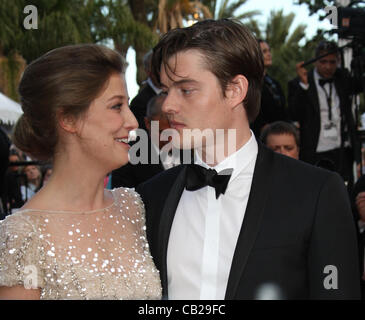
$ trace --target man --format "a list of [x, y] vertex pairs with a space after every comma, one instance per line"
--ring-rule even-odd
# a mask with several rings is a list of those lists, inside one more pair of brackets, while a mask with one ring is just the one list
[[140, 128], [146, 130], [144, 118], [146, 114], [147, 106], [149, 100], [159, 94], [160, 94], [161, 90], [157, 87], [155, 85], [150, 77], [151, 71], [151, 65], [152, 49], [144, 55], [143, 63], [145, 71], [148, 76], [147, 80], [143, 83], [143, 87], [141, 89], [135, 97], [130, 104], [130, 108], [137, 120]]
[[267, 126], [263, 131], [261, 137], [261, 141], [269, 148], [274, 151], [295, 159], [299, 159], [299, 136], [296, 128], [292, 124], [285, 122], [281, 121], [277, 121]]
[[[114, 188], [123, 186], [124, 187], [129, 187], [134, 188], [143, 182], [151, 178], [155, 175], [180, 163], [180, 158], [174, 158], [174, 154], [166, 154], [166, 157], [161, 159], [162, 154], [161, 149], [170, 141], [163, 141], [160, 137], [161, 132], [166, 129], [170, 128], [168, 121], [167, 116], [163, 114], [161, 109], [164, 98], [164, 96], [155, 96], [147, 103], [147, 112], [144, 121], [146, 127], [149, 135], [148, 148], [148, 163], [140, 163], [134, 164], [130, 163], [112, 172], [112, 187]], [[151, 141], [151, 124], [153, 120], [158, 126], [159, 132], [156, 141], [157, 142]], [[152, 163], [151, 159], [155, 158], [158, 159], [158, 163]]]
[[355, 126], [351, 108], [351, 94], [361, 91], [361, 84], [353, 80], [344, 69], [338, 68], [339, 60], [339, 53], [337, 45], [333, 42], [323, 41], [318, 44], [315, 54], [316, 58], [328, 54], [315, 62], [315, 68], [308, 73], [302, 66], [303, 62], [297, 64], [297, 78], [289, 82], [288, 89], [288, 101], [292, 119], [300, 123], [300, 159], [312, 164], [316, 164], [325, 161], [331, 161], [335, 169], [351, 187], [353, 183], [353, 169], [354, 153], [357, 149], [355, 137]]
[[[277, 154], [258, 143], [249, 128], [249, 122], [256, 117], [260, 103], [261, 84], [264, 72], [261, 50], [250, 31], [239, 22], [225, 19], [201, 21], [188, 28], [175, 29], [165, 34], [154, 49], [153, 60], [153, 73], [166, 96], [162, 109], [166, 112], [183, 148], [195, 146], [195, 164], [177, 166], [158, 175], [137, 188], [145, 203], [147, 234], [152, 255], [161, 276], [164, 295], [170, 299], [263, 299], [267, 297], [282, 299], [358, 299], [360, 295], [356, 234], [348, 198], [343, 184], [338, 175]], [[205, 131], [203, 139], [194, 139]], [[214, 133], [214, 139], [209, 138], [210, 131]]]
[[286, 99], [284, 95], [283, 91], [279, 82], [274, 79], [268, 74], [268, 70], [272, 65], [272, 59], [271, 50], [269, 45], [265, 40], [260, 39], [258, 40], [260, 47], [261, 51], [263, 55], [264, 63], [264, 74], [265, 74], [262, 88], [261, 103], [260, 111], [255, 121], [251, 124], [251, 128], [255, 135], [259, 137], [264, 127], [271, 123], [275, 121], [287, 121], [288, 117], [286, 107]]

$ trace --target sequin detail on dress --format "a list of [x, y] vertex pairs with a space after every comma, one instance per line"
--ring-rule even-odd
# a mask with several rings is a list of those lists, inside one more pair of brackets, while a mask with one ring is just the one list
[[115, 200], [112, 206], [104, 209], [77, 213], [50, 211], [23, 210], [15, 213], [0, 222], [0, 286], [13, 286], [18, 285], [35, 286], [41, 289], [41, 299], [160, 299], [162, 290], [158, 271], [155, 266], [151, 257], [146, 237], [145, 224], [145, 210], [139, 195], [131, 189], [125, 188], [119, 188], [111, 191]]

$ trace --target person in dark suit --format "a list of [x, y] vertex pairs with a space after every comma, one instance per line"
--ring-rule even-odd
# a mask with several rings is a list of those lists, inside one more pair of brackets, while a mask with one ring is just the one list
[[299, 158], [299, 134], [297, 128], [292, 124], [287, 122], [281, 121], [277, 121], [270, 124], [262, 130], [261, 137], [260, 137], [263, 144], [272, 150], [281, 154], [297, 159]]
[[[161, 159], [161, 150], [169, 141], [163, 141], [160, 137], [161, 132], [171, 127], [170, 126], [166, 115], [162, 113], [161, 107], [165, 96], [155, 96], [147, 103], [147, 112], [144, 120], [148, 133], [148, 145], [146, 146], [148, 150], [148, 160], [145, 164], [140, 162], [136, 164], [130, 163], [112, 172], [112, 188], [122, 187], [120, 186], [134, 188], [159, 173], [175, 165], [180, 164], [180, 158], [173, 158], [173, 155], [166, 155], [166, 158]], [[155, 143], [151, 139], [151, 126], [153, 120], [157, 124], [158, 122], [158, 136]], [[159, 159], [156, 163], [152, 159]]]
[[338, 67], [339, 61], [338, 46], [333, 42], [323, 41], [318, 44], [315, 55], [317, 57], [330, 53], [315, 62], [315, 68], [308, 72], [303, 66], [303, 62], [297, 64], [298, 77], [288, 83], [288, 101], [292, 119], [299, 122], [300, 128], [300, 159], [309, 163], [314, 164], [326, 161], [331, 161], [335, 169], [343, 178], [350, 188], [353, 184], [353, 161], [359, 157], [354, 153], [359, 150], [356, 139], [356, 128], [351, 107], [351, 94], [361, 91], [361, 83], [352, 78], [346, 70]]
[[271, 50], [269, 44], [265, 41], [261, 39], [258, 39], [263, 56], [264, 60], [264, 64], [265, 72], [262, 89], [261, 96], [261, 104], [259, 113], [255, 120], [251, 125], [251, 128], [255, 135], [260, 138], [263, 128], [267, 126], [267, 125], [276, 121], [288, 121], [289, 119], [286, 108], [286, 99], [280, 83], [268, 74], [268, 70], [272, 65], [272, 59]]
[[[20, 173], [19, 167], [13, 165], [8, 167], [5, 174], [4, 179], [3, 205], [5, 210], [5, 214], [8, 215], [12, 213], [14, 209], [16, 210], [24, 205], [24, 201], [22, 200], [21, 187], [21, 182], [25, 179], [25, 174]], [[11, 149], [9, 156], [9, 163], [19, 162], [21, 159], [19, 153], [15, 149]]]
[[4, 216], [6, 211], [4, 197], [5, 199], [5, 184], [4, 180], [5, 178], [5, 174], [7, 170], [9, 161], [10, 145], [10, 140], [4, 130], [0, 127], [0, 218]]
[[350, 205], [343, 182], [338, 175], [273, 152], [258, 142], [248, 125], [258, 113], [264, 67], [261, 51], [256, 40], [248, 29], [239, 22], [227, 19], [201, 21], [188, 28], [174, 29], [165, 34], [154, 49], [152, 62], [154, 76], [160, 83], [166, 98], [162, 107], [176, 133], [173, 142], [182, 148], [195, 147], [195, 163], [178, 166], [157, 175], [137, 188], [145, 204], [147, 235], [152, 255], [161, 275], [164, 297], [171, 299], [358, 299], [360, 295], [359, 270], [355, 226], [352, 218]]
[[142, 129], [147, 130], [144, 119], [146, 114], [147, 106], [149, 100], [159, 94], [161, 91], [153, 82], [150, 76], [151, 72], [151, 68], [150, 63], [151, 65], [152, 49], [144, 56], [143, 62], [145, 71], [148, 76], [142, 87], [136, 96], [132, 100], [130, 104], [130, 108], [136, 118], [138, 122], [139, 128]]
[[360, 261], [361, 281], [362, 299], [365, 300], [365, 274], [364, 270], [365, 262], [364, 258], [365, 242], [365, 175], [361, 175], [355, 184], [351, 194], [351, 203], [355, 222], [357, 226], [358, 235], [359, 257]]

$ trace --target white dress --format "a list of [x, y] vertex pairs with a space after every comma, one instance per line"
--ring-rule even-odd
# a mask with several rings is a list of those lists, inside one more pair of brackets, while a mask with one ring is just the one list
[[162, 290], [158, 271], [153, 262], [146, 239], [144, 206], [137, 192], [127, 188], [119, 188], [107, 192], [112, 192], [115, 202], [107, 208], [85, 212], [45, 211], [29, 209], [18, 211], [0, 222], [0, 286], [13, 286], [22, 285], [28, 288], [41, 288], [41, 299], [160, 299]]

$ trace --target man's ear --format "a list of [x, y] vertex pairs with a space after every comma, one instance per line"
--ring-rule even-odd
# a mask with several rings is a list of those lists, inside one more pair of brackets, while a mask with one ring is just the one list
[[61, 112], [60, 111], [57, 115], [57, 118], [59, 126], [65, 131], [73, 134], [77, 132], [77, 122], [75, 117], [70, 115], [67, 115]]
[[226, 98], [232, 103], [230, 103], [233, 108], [241, 104], [245, 98], [247, 94], [248, 88], [248, 81], [246, 77], [242, 75], [238, 74], [240, 75], [237, 75], [231, 80], [226, 89]]

